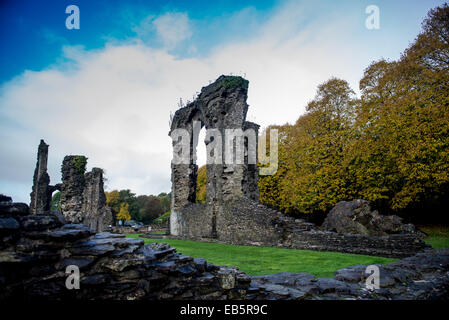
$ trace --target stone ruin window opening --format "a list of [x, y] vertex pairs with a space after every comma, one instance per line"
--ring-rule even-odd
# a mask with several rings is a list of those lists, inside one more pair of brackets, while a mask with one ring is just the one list
[[206, 169], [207, 160], [206, 137], [207, 129], [203, 126], [198, 134], [197, 144], [194, 150], [195, 154], [194, 155], [194, 162], [197, 166], [197, 170], [195, 179], [196, 199], [196, 203], [205, 203], [206, 193], [207, 192], [206, 187], [207, 174], [205, 169]]
[[56, 189], [51, 193], [51, 201], [50, 208], [52, 211], [56, 211], [61, 212], [61, 194], [60, 190]]
[[198, 168], [203, 167], [201, 166], [206, 165], [207, 157], [207, 153], [205, 140], [206, 136], [206, 128], [203, 126], [200, 131], [198, 137], [197, 145], [196, 150], [196, 163], [198, 166]]

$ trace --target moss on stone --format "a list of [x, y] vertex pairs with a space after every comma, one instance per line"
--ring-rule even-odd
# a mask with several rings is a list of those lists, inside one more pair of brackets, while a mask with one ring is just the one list
[[237, 76], [233, 76], [231, 77], [227, 77], [221, 81], [221, 85], [222, 85], [227, 88], [232, 87], [240, 87], [246, 90], [248, 90], [249, 81], [241, 77]]
[[87, 160], [88, 158], [84, 156], [76, 156], [73, 158], [73, 162], [75, 166], [81, 175], [85, 175], [84, 174], [86, 170]]

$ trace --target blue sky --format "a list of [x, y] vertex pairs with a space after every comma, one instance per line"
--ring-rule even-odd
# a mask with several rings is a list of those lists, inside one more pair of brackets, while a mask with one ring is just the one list
[[[185, 1], [150, 1], [134, 0], [128, 1], [106, 0], [90, 0], [75, 1], [53, 0], [5, 0], [1, 6], [0, 19], [2, 46], [11, 49], [1, 53], [2, 64], [0, 79], [4, 81], [9, 79], [27, 69], [40, 70], [59, 60], [62, 45], [82, 45], [88, 50], [103, 47], [109, 40], [123, 41], [136, 37], [136, 32], [132, 29], [148, 16], [157, 16], [167, 12], [180, 12], [187, 13], [190, 19], [195, 21], [196, 32], [192, 39], [202, 51], [214, 46], [224, 39], [235, 40], [236, 36], [243, 37], [250, 26], [251, 21], [247, 21], [248, 24], [222, 27], [219, 22], [230, 17], [236, 12], [246, 8], [254, 8], [260, 18], [269, 14], [269, 10], [275, 6], [278, 1], [268, 0], [250, 1], [246, 0], [210, 1], [199, 0]], [[82, 27], [76, 31], [65, 29], [65, 20], [67, 16], [64, 9], [71, 4], [75, 4], [80, 8]], [[145, 41], [156, 45], [160, 45], [155, 33], [148, 32]]]
[[[157, 16], [167, 12], [185, 12], [193, 23], [194, 33], [189, 42], [195, 43], [197, 50], [196, 55], [205, 55], [212, 48], [225, 42], [236, 41], [249, 36], [285, 2], [273, 0], [222, 0], [208, 1], [200, 0], [180, 1], [134, 0], [128, 1], [106, 0], [79, 0], [75, 1], [55, 0], [7, 0], [2, 2], [0, 13], [0, 32], [3, 48], [9, 48], [2, 51], [1, 60], [0, 78], [3, 83], [27, 69], [41, 70], [51, 64], [59, 62], [63, 45], [82, 45], [87, 50], [102, 48], [109, 40], [126, 41], [135, 37], [137, 33], [132, 29], [148, 16]], [[382, 28], [377, 33], [389, 32], [393, 31], [408, 40], [412, 39], [416, 34], [419, 22], [428, 9], [442, 3], [442, 1], [364, 1], [350, 0], [330, 1], [312, 1], [311, 14], [303, 23], [327, 15], [329, 9], [339, 11], [343, 19], [353, 19], [362, 25], [365, 18], [362, 11], [370, 4], [377, 4], [382, 10]], [[64, 24], [66, 16], [65, 9], [69, 4], [75, 4], [80, 8], [81, 14], [82, 28], [76, 31], [66, 29]], [[150, 31], [144, 39], [147, 43], [156, 46], [160, 45], [155, 33]], [[192, 55], [181, 48], [176, 53], [181, 56]], [[393, 50], [400, 51], [402, 47], [394, 46]], [[240, 18], [235, 15], [242, 11]], [[355, 30], [358, 33], [365, 30]], [[361, 14], [355, 15], [357, 11]]]
[[[53, 183], [59, 182], [62, 157], [67, 154], [83, 154], [89, 157], [89, 168], [96, 166], [105, 168], [108, 188], [129, 188], [139, 194], [156, 194], [170, 189], [170, 175], [171, 143], [167, 135], [169, 114], [176, 110], [179, 99], [190, 100], [202, 87], [222, 74], [236, 74], [244, 76], [250, 81], [248, 120], [257, 122], [263, 126], [293, 122], [304, 112], [306, 103], [313, 99], [317, 85], [334, 76], [346, 79], [356, 91], [364, 69], [373, 61], [381, 58], [396, 59], [418, 34], [422, 20], [430, 9], [445, 1], [378, 0], [304, 1], [257, 0], [222, 1], [123, 1], [7, 0], [0, 3], [0, 38], [2, 50], [0, 56], [0, 193], [11, 194], [16, 201], [28, 202], [37, 146], [41, 137], [50, 144], [49, 173]], [[67, 30], [65, 8], [72, 3], [80, 8], [80, 30]], [[380, 30], [367, 30], [365, 7], [376, 4], [380, 11]]]

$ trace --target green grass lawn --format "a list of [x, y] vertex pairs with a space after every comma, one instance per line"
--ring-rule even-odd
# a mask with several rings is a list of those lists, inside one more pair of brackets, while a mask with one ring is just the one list
[[419, 228], [427, 234], [430, 236], [424, 239], [424, 241], [428, 244], [432, 246], [434, 248], [449, 248], [449, 229], [448, 227], [436, 226], [419, 226]]
[[[333, 277], [336, 270], [349, 266], [359, 264], [384, 264], [397, 260], [388, 258], [332, 252], [322, 252], [306, 250], [287, 249], [267, 247], [242, 246], [182, 240], [160, 239], [145, 239], [145, 243], [162, 242], [167, 243], [176, 248], [178, 252], [189, 256], [205, 258], [209, 262], [218, 265], [236, 266], [241, 270], [251, 275], [260, 275], [281, 272], [305, 272], [313, 274], [320, 277]], [[138, 238], [139, 234], [127, 234], [128, 237]]]
[[[208, 262], [219, 265], [236, 266], [241, 270], [251, 275], [260, 275], [281, 272], [305, 272], [313, 274], [320, 277], [333, 277], [335, 271], [348, 266], [359, 264], [367, 265], [372, 264], [385, 264], [397, 260], [388, 258], [332, 252], [323, 252], [307, 250], [286, 249], [267, 247], [243, 246], [182, 240], [160, 239], [144, 239], [145, 243], [160, 242], [169, 243], [171, 246], [176, 247], [178, 252], [189, 256], [205, 258]], [[449, 248], [449, 228], [438, 226], [420, 226], [419, 228], [430, 236], [423, 240], [434, 248]], [[140, 234], [127, 234], [128, 237], [138, 238]]]

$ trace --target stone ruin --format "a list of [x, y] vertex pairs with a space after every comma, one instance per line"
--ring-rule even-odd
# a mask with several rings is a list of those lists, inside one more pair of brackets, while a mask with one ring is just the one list
[[412, 224], [404, 224], [402, 218], [396, 215], [390, 215], [386, 216], [382, 215], [376, 210], [372, 210], [369, 201], [360, 199], [352, 201], [341, 201], [334, 206], [327, 215], [321, 227], [325, 230], [332, 231], [343, 234], [360, 234], [374, 236], [387, 236], [393, 234], [405, 234], [403, 233], [415, 234], [419, 237], [425, 237], [426, 235], [420, 231]]
[[[258, 124], [246, 121], [248, 106], [246, 102], [247, 96], [248, 81], [238, 77], [229, 77], [221, 76], [216, 82], [203, 89], [196, 100], [176, 112], [173, 118], [169, 135], [173, 136], [176, 130], [182, 129], [186, 131], [189, 141], [185, 144], [190, 146], [188, 163], [172, 164], [172, 209], [170, 219], [170, 231], [172, 235], [194, 235], [204, 237], [216, 238], [223, 232], [223, 228], [227, 223], [222, 219], [226, 216], [223, 210], [225, 204], [244, 196], [250, 199], [257, 200], [259, 196], [257, 185], [258, 172], [256, 164], [250, 164], [248, 160], [248, 143], [249, 137], [245, 137], [245, 155], [244, 162], [240, 164], [219, 164], [207, 165], [206, 169], [207, 175], [207, 184], [206, 206], [196, 205], [196, 184], [198, 167], [196, 163], [196, 151], [198, 140], [199, 130], [195, 130], [195, 124], [207, 129], [205, 145], [211, 144], [217, 136], [224, 137], [227, 129], [241, 130], [245, 133], [247, 129], [253, 129], [253, 147], [257, 148]], [[221, 143], [213, 152], [225, 155], [225, 143]], [[194, 214], [189, 214], [185, 207], [192, 207]], [[208, 163], [212, 160], [209, 152]]]
[[[51, 187], [47, 170], [48, 146], [42, 140], [39, 149], [30, 207], [22, 203], [14, 203], [10, 197], [0, 196], [0, 300], [14, 300], [52, 299], [72, 301], [76, 299], [119, 300], [215, 299], [224, 300], [246, 299], [250, 300], [269, 299], [320, 300], [337, 299], [408, 299], [445, 300], [449, 294], [449, 249], [437, 250], [426, 248], [416, 235], [408, 233], [379, 236], [322, 231], [312, 224], [299, 219], [292, 219], [257, 202], [257, 168], [246, 162], [237, 166], [207, 165], [207, 204], [195, 204], [196, 164], [193, 156], [186, 165], [172, 164], [173, 198], [171, 229], [173, 234], [185, 238], [215, 237], [219, 242], [337, 251], [397, 257], [411, 256], [385, 265], [378, 265], [380, 275], [380, 289], [366, 290], [366, 281], [370, 273], [366, 271], [368, 266], [358, 265], [337, 270], [333, 278], [316, 277], [307, 273], [281, 273], [251, 277], [234, 267], [219, 266], [208, 263], [204, 259], [184, 256], [166, 244], [144, 244], [142, 239], [127, 238], [123, 235], [106, 232], [97, 233], [86, 225], [99, 228], [99, 220], [104, 224], [108, 218], [99, 218], [105, 211], [102, 171], [97, 168], [85, 174], [80, 165], [80, 156], [68, 156], [64, 158], [62, 183]], [[241, 120], [233, 123], [245, 128], [258, 125], [245, 122], [247, 82], [235, 81], [226, 77], [220, 77], [217, 82], [203, 89], [199, 99], [185, 108], [178, 110], [173, 122], [172, 131], [178, 126], [189, 129], [189, 123], [195, 116], [205, 125], [223, 129], [228, 112]], [[77, 266], [80, 270], [80, 289], [67, 290], [67, 266]], [[50, 210], [51, 190], [61, 190], [63, 216]], [[189, 141], [189, 146], [195, 149], [194, 141]]]
[[48, 150], [49, 145], [48, 145], [41, 139], [38, 149], [36, 168], [35, 169], [33, 179], [33, 184], [32, 191], [30, 195], [31, 199], [30, 206], [30, 211], [33, 213], [49, 211], [53, 192], [61, 189], [60, 183], [54, 186], [50, 185], [50, 178], [47, 172]]
[[42, 139], [38, 148], [37, 162], [35, 170], [31, 195], [30, 211], [35, 214], [39, 214], [50, 211], [52, 193], [58, 189], [61, 193], [61, 212], [67, 222], [72, 223], [82, 223], [91, 228], [100, 232], [106, 230], [108, 226], [113, 224], [113, 214], [112, 209], [106, 206], [106, 200], [104, 191], [103, 170], [99, 168], [93, 168], [91, 172], [84, 173], [87, 158], [83, 156], [70, 155], [65, 157], [62, 164], [62, 182], [53, 186], [50, 183], [50, 178], [47, 172], [48, 146]]
[[[371, 274], [366, 272], [368, 266], [358, 265], [337, 270], [333, 278], [317, 277], [311, 274], [283, 272], [269, 275], [251, 276], [233, 267], [214, 265], [201, 258], [193, 258], [179, 253], [168, 245], [163, 243], [144, 244], [142, 239], [127, 238], [123, 235], [106, 232], [97, 233], [83, 224], [64, 224], [60, 216], [52, 212], [30, 214], [28, 206], [22, 203], [14, 203], [10, 201], [0, 201], [0, 301], [85, 300], [248, 300], [338, 300], [347, 299], [354, 300], [377, 299], [381, 300], [400, 299], [447, 300], [449, 293], [449, 249], [437, 250], [430, 249], [399, 261], [384, 265], [378, 265], [380, 274], [380, 289], [366, 290], [366, 279]], [[67, 266], [77, 266], [80, 271], [79, 290], [69, 290], [66, 286], [68, 275]]]
[[[170, 220], [170, 234], [175, 237], [191, 239], [213, 238], [217, 241], [234, 244], [271, 246], [288, 248], [343, 252], [391, 257], [403, 257], [412, 255], [428, 247], [416, 233], [404, 231], [399, 233], [386, 235], [350, 234], [322, 230], [318, 227], [301, 219], [295, 219], [265, 206], [258, 202], [259, 194], [257, 183], [259, 168], [248, 161], [250, 153], [257, 149], [258, 124], [246, 121], [248, 106], [247, 101], [248, 81], [240, 77], [220, 76], [215, 82], [203, 88], [196, 100], [176, 111], [173, 117], [169, 134], [173, 142], [173, 160], [177, 159], [183, 155], [188, 154], [185, 162], [172, 161], [172, 204]], [[244, 161], [239, 164], [227, 164], [225, 160], [217, 164], [215, 154], [225, 155], [226, 142], [212, 146], [215, 138], [224, 136], [227, 129], [241, 130], [244, 134]], [[198, 127], [207, 129], [205, 141], [207, 152], [206, 204], [196, 203], [196, 182], [197, 176], [196, 151], [199, 132]], [[257, 135], [251, 142], [247, 129], [252, 129]]]

